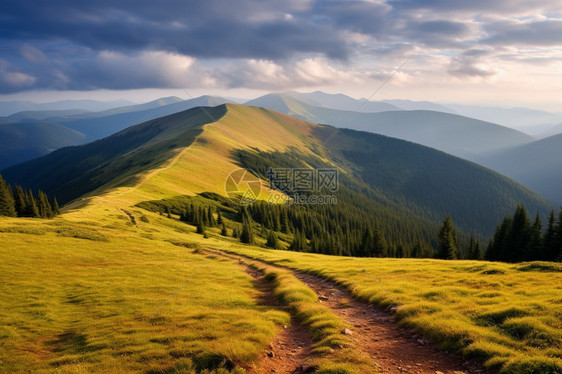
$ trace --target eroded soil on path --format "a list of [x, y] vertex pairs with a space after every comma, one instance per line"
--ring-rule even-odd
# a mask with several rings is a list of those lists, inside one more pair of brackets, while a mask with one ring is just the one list
[[313, 275], [294, 272], [294, 275], [317, 293], [320, 302], [331, 308], [333, 312], [350, 325], [351, 337], [361, 349], [370, 355], [383, 373], [406, 373], [427, 374], [452, 373], [456, 374], [467, 373], [486, 373], [485, 368], [477, 362], [467, 360], [459, 356], [440, 351], [437, 347], [408, 329], [402, 328], [397, 325], [392, 314], [381, 310], [371, 304], [357, 300], [346, 290], [334, 283]]
[[[246, 367], [247, 371], [251, 374], [290, 374], [305, 373], [310, 366], [306, 363], [311, 354], [312, 339], [306, 327], [303, 326], [292, 317], [290, 325], [283, 326], [275, 337], [270, 343], [266, 351], [256, 360]], [[254, 278], [254, 284], [260, 295], [258, 300], [260, 304], [274, 309], [285, 310], [285, 308], [273, 294], [272, 285], [264, 277], [262, 273], [245, 264], [241, 263], [249, 274]]]
[[[330, 308], [333, 312], [350, 326], [348, 330], [341, 333], [347, 333], [360, 349], [371, 357], [379, 370], [383, 373], [444, 374], [469, 374], [496, 373], [486, 369], [477, 361], [465, 359], [459, 356], [442, 351], [435, 345], [409, 329], [398, 326], [392, 314], [377, 308], [373, 305], [356, 299], [350, 292], [333, 282], [311, 274], [307, 274], [283, 267], [318, 294], [318, 302]], [[307, 329], [293, 319], [291, 325], [285, 327], [271, 342], [266, 353], [247, 367], [251, 374], [280, 373], [301, 373], [308, 372], [307, 360], [310, 356], [312, 341]], [[260, 304], [279, 309], [284, 308], [273, 294], [271, 286], [264, 277], [262, 273], [245, 263], [246, 257], [220, 251], [220, 255], [238, 261], [254, 279], [257, 288], [260, 292]], [[255, 259], [247, 260], [260, 262], [272, 267], [277, 266]]]

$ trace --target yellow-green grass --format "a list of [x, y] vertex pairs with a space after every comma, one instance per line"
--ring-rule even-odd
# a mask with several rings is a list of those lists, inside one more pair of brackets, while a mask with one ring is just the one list
[[[219, 122], [206, 125], [189, 148], [173, 150], [173, 158], [159, 162], [158, 169], [142, 170], [126, 182], [103, 187], [66, 207], [63, 215], [52, 221], [0, 218], [0, 372], [23, 371], [109, 372], [174, 370], [192, 373], [194, 366], [207, 366], [206, 359], [250, 360], [262, 351], [281, 323], [288, 323], [288, 314], [266, 310], [255, 303], [251, 279], [243, 270], [231, 262], [192, 253], [192, 242], [207, 247], [232, 251], [327, 277], [343, 284], [359, 297], [382, 306], [398, 305], [397, 318], [448, 348], [479, 357], [491, 366], [502, 367], [505, 372], [561, 372], [562, 273], [551, 264], [527, 266], [480, 262], [401, 259], [353, 259], [271, 250], [243, 245], [218, 235], [218, 230], [209, 230], [210, 239], [194, 234], [194, 227], [133, 207], [140, 202], [209, 191], [224, 194], [224, 182], [229, 173], [239, 166], [235, 151], [240, 148], [256, 147], [262, 150], [287, 150], [294, 146], [303, 152], [310, 152], [300, 140], [315, 126], [301, 121], [259, 109], [229, 106], [226, 114]], [[336, 362], [324, 372], [341, 372], [342, 363]], [[192, 277], [193, 271], [203, 264], [203, 268]], [[134, 225], [128, 215], [135, 217]]]
[[510, 264], [470, 261], [449, 261], [425, 259], [357, 259], [256, 248], [232, 243], [224, 249], [233, 252], [331, 279], [343, 285], [360, 298], [383, 307], [396, 307], [396, 316], [400, 323], [411, 327], [439, 344], [445, 349], [481, 359], [487, 366], [499, 368], [504, 372], [529, 373], [562, 372], [562, 265], [553, 263]]
[[[284, 312], [269, 310], [255, 304], [256, 293], [251, 278], [236, 264], [222, 259], [205, 257], [184, 246], [173, 245], [167, 241], [150, 239], [150, 235], [161, 234], [171, 241], [188, 236], [164, 225], [160, 226], [139, 222], [139, 227], [133, 227], [127, 218], [115, 219], [112, 225], [72, 222], [64, 219], [44, 220], [2, 218], [0, 224], [0, 372], [163, 372], [176, 370], [187, 373], [199, 368], [236, 364], [251, 361], [262, 351], [281, 325], [289, 323], [289, 315]], [[166, 219], [155, 216], [148, 219], [154, 222]]]

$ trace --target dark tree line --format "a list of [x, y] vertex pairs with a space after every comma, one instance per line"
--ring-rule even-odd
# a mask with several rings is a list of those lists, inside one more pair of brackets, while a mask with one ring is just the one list
[[508, 216], [498, 225], [494, 236], [489, 243], [486, 252], [486, 259], [493, 261], [518, 262], [525, 261], [562, 261], [562, 208], [558, 216], [556, 220], [555, 212], [551, 211], [546, 229], [547, 230], [543, 231], [543, 225], [539, 215], [537, 214], [534, 220], [530, 219], [524, 206], [518, 206], [512, 216]]
[[0, 216], [17, 217], [52, 218], [60, 213], [58, 202], [55, 197], [51, 202], [43, 191], [39, 190], [36, 196], [31, 190], [25, 191], [21, 186], [16, 185], [14, 189], [0, 176]]
[[[288, 234], [292, 236], [288, 249], [296, 251], [340, 255], [349, 255], [361, 257], [433, 257], [433, 251], [430, 246], [419, 241], [411, 245], [389, 243], [379, 226], [376, 220], [368, 220], [358, 211], [342, 209], [340, 205], [326, 205], [310, 206], [271, 204], [262, 201], [258, 201], [246, 207], [242, 207], [241, 212], [248, 212], [250, 217], [249, 222], [256, 222], [268, 231], [268, 237], [277, 233]], [[271, 238], [269, 246], [274, 247], [275, 239]]]

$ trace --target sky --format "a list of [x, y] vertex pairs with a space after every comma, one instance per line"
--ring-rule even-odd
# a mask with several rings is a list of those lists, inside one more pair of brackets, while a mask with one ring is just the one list
[[562, 0], [392, 0], [387, 1], [281, 0], [179, 0], [69, 1], [3, 0], [0, 16], [0, 100], [52, 101], [71, 98], [112, 99], [123, 98], [139, 102], [172, 95], [188, 98], [206, 94], [250, 98], [269, 92], [293, 90], [304, 92], [319, 91], [343, 93], [356, 98], [424, 100], [506, 106], [525, 106], [562, 113]]

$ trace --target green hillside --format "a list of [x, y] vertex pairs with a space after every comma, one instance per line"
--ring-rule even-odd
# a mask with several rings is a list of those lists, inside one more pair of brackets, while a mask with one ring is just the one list
[[131, 183], [138, 173], [154, 168], [167, 161], [179, 149], [189, 146], [200, 132], [202, 124], [209, 122], [208, 114], [219, 119], [225, 113], [225, 106], [209, 109], [197, 108], [147, 122], [122, 131], [110, 137], [77, 147], [69, 147], [58, 150], [44, 157], [27, 162], [20, 166], [7, 169], [4, 173], [15, 182], [34, 189], [42, 188], [48, 193], [59, 197], [61, 202], [65, 203], [102, 186]]
[[[350, 258], [265, 248], [264, 225], [253, 222], [254, 245], [243, 244], [231, 234], [242, 227], [234, 205], [225, 195], [225, 177], [244, 164], [251, 164], [261, 174], [268, 166], [337, 166], [341, 172], [341, 209], [352, 219], [378, 214], [382, 221], [397, 222], [405, 213], [422, 228], [435, 222], [416, 215], [415, 209], [424, 209], [406, 181], [423, 188], [426, 180], [415, 173], [421, 167], [444, 202], [454, 198], [455, 187], [482, 188], [500, 203], [510, 205], [505, 195], [533, 198], [533, 194], [487, 170], [426, 147], [382, 136], [352, 131], [337, 132], [327, 148], [322, 141], [331, 136], [333, 128], [315, 125], [269, 110], [228, 104], [213, 108], [197, 108], [137, 125], [106, 139], [85, 145], [63, 149], [3, 173], [13, 183], [16, 177], [39, 184], [50, 184], [63, 195], [73, 187], [91, 191], [67, 204], [60, 215], [51, 220], [0, 217], [0, 303], [0, 372], [104, 372], [241, 374], [259, 372], [273, 355], [271, 350], [290, 329], [309, 335], [311, 341], [302, 346], [308, 353], [286, 373], [297, 371], [301, 365], [319, 374], [376, 374], [385, 358], [358, 341], [361, 334], [390, 346], [408, 341], [416, 354], [431, 342], [456, 355], [459, 371], [468, 358], [481, 361], [489, 368], [507, 373], [560, 372], [560, 265], [552, 263], [503, 264], [478, 261], [446, 261], [430, 259]], [[220, 226], [208, 226], [203, 236], [171, 210], [169, 214], [149, 208], [163, 202], [204, 204], [215, 209], [211, 214], [218, 221], [217, 207], [226, 207], [220, 211], [227, 237]], [[352, 294], [368, 303], [364, 319], [397, 322], [407, 328], [392, 340], [380, 329], [363, 330], [348, 316], [354, 313]], [[334, 300], [338, 307], [329, 307], [331, 282], [320, 295], [288, 269], [298, 269], [341, 284], [348, 290], [347, 296]], [[330, 208], [293, 206], [295, 223], [320, 212], [337, 213]], [[432, 179], [453, 167], [469, 176], [460, 183]], [[422, 362], [432, 371], [448, 372], [432, 352]], [[236, 253], [267, 261], [245, 265], [245, 259], [224, 257], [224, 253]], [[260, 200], [277, 195], [263, 181]], [[287, 247], [294, 235], [276, 231], [282, 245]], [[248, 208], [257, 220], [263, 201], [259, 201]], [[396, 314], [375, 314], [375, 306], [392, 310]], [[394, 360], [391, 368], [401, 367], [401, 360]], [[494, 186], [506, 187], [503, 195]], [[263, 303], [274, 299], [275, 305]]]
[[[542, 197], [502, 176], [473, 164], [423, 146], [383, 136], [311, 124], [264, 109], [230, 104], [209, 109], [197, 108], [137, 125], [108, 138], [83, 146], [59, 150], [48, 156], [4, 171], [3, 175], [11, 182], [56, 195], [61, 202], [68, 202], [100, 187], [131, 185], [139, 173], [146, 172], [164, 163], [196, 139], [197, 143], [187, 149], [197, 155], [198, 159], [186, 159], [182, 163], [184, 170], [179, 178], [191, 193], [213, 192], [224, 194], [224, 181], [234, 168], [242, 166], [255, 170], [261, 175], [265, 187], [269, 167], [308, 168], [337, 167], [341, 172], [341, 190], [337, 193], [339, 210], [356, 211], [357, 217], [364, 215], [366, 220], [382, 230], [387, 240], [395, 244], [399, 242], [412, 246], [420, 240], [429, 244], [435, 239], [438, 223], [449, 213], [466, 237], [470, 232], [484, 239], [492, 234], [495, 224], [522, 202], [532, 211], [546, 215], [552, 206]], [[159, 187], [162, 195], [173, 198], [173, 193]], [[204, 125], [219, 120], [215, 126]], [[325, 146], [323, 141], [331, 137], [330, 142]]]

